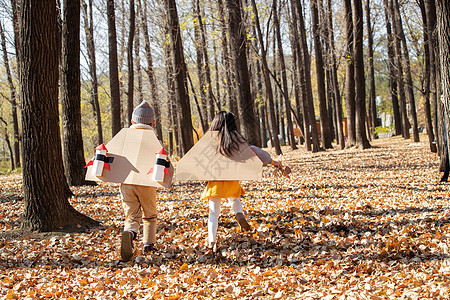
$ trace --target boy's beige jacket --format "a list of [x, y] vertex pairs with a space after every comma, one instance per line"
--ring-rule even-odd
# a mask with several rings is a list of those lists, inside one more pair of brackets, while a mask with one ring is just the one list
[[235, 180], [261, 180], [263, 164], [247, 143], [241, 144], [239, 152], [231, 158], [226, 157], [218, 152], [218, 144], [217, 131], [208, 131], [181, 159], [176, 166], [175, 180], [181, 181], [194, 180], [205, 180], [209, 181], [218, 180], [222, 181]]
[[156, 158], [156, 154], [162, 147], [162, 146], [152, 128], [146, 129], [136, 128], [124, 128], [111, 139], [106, 145], [107, 151], [107, 157], [112, 157], [115, 159], [109, 165], [110, 170], [104, 168], [102, 175], [98, 177], [93, 175], [91, 170], [93, 166], [89, 166], [86, 173], [86, 180], [100, 181], [131, 184], [147, 186], [163, 187], [167, 188], [171, 187], [174, 170], [172, 162], [169, 167], [169, 176], [165, 174], [164, 182], [157, 182], [152, 179], [152, 173], [148, 173], [154, 166]]

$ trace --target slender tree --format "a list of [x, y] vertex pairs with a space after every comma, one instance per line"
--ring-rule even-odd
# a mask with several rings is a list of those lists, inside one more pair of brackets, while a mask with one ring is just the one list
[[127, 118], [126, 120], [129, 127], [131, 124], [132, 113], [134, 108], [134, 68], [133, 53], [135, 30], [136, 26], [135, 25], [135, 4], [134, 0], [129, 0], [129, 11], [130, 15], [129, 20], [129, 28], [127, 48], [128, 85], [127, 100]]
[[175, 0], [164, 0], [165, 7], [167, 12], [169, 33], [171, 52], [171, 56], [173, 64], [175, 77], [175, 95], [180, 109], [179, 120], [180, 124], [182, 152], [184, 155], [193, 145], [193, 129], [191, 117], [191, 112], [188, 94], [187, 93], [187, 85], [186, 66], [184, 58], [178, 15]]
[[[297, 11], [297, 4], [296, 0], [291, 0], [292, 14], [291, 20], [292, 20], [291, 30], [292, 34], [291, 39], [291, 44], [293, 49], [294, 59], [293, 61], [296, 63], [293, 68], [298, 75], [298, 77], [301, 99], [301, 103], [303, 111], [303, 133], [306, 143], [305, 142], [307, 151], [314, 151], [312, 147], [311, 137], [312, 125], [316, 126], [315, 125], [315, 117], [314, 119], [314, 123], [310, 124], [309, 111], [309, 107], [307, 103], [306, 79], [305, 78], [305, 65], [303, 62], [303, 58], [300, 40], [300, 36], [298, 30], [299, 19]], [[318, 152], [318, 140], [317, 143], [317, 149], [314, 150]]]
[[[445, 152], [448, 154], [450, 150], [450, 144], [448, 141], [450, 141], [450, 130], [449, 126], [450, 114], [450, 59], [448, 55], [443, 55], [440, 59], [441, 80], [442, 88], [442, 96], [441, 100], [443, 104], [444, 108], [444, 115], [446, 124], [445, 128], [446, 130], [445, 134], [447, 141], [447, 148]], [[437, 26], [439, 50], [440, 53], [449, 53], [450, 49], [450, 3], [447, 1], [437, 1]], [[447, 164], [449, 163], [447, 160]]]
[[19, 68], [22, 104], [23, 152], [23, 178], [24, 212], [21, 221], [22, 229], [32, 231], [47, 231], [64, 228], [91, 225], [97, 225], [97, 222], [77, 212], [69, 203], [67, 199], [67, 184], [65, 178], [62, 157], [58, 107], [58, 71], [59, 65], [57, 11], [56, 2], [51, 0], [23, 0], [20, 10], [20, 63]]
[[400, 135], [402, 132], [402, 124], [399, 105], [397, 88], [396, 69], [395, 54], [393, 36], [391, 27], [391, 23], [389, 15], [389, 7], [388, 0], [384, 0], [384, 7], [386, 27], [387, 37], [387, 44], [389, 68], [389, 85], [392, 104], [394, 119], [395, 135]]
[[355, 73], [355, 86], [356, 90], [355, 95], [355, 110], [356, 116], [355, 120], [356, 138], [356, 142], [355, 146], [361, 149], [366, 149], [371, 147], [366, 134], [366, 110], [365, 79], [364, 63], [363, 44], [363, 15], [362, 0], [354, 0], [354, 31], [355, 29], [354, 38], [354, 51]]
[[376, 100], [375, 77], [374, 62], [373, 39], [373, 29], [371, 21], [371, 15], [370, 0], [366, 0], [365, 13], [366, 11], [367, 36], [368, 43], [367, 47], [369, 59], [368, 60], [369, 65], [368, 68], [369, 93], [369, 110], [370, 130], [371, 138], [374, 139], [375, 137], [375, 130], [374, 130], [377, 125], [377, 113]]
[[138, 0], [138, 6], [143, 9], [143, 13], [140, 14], [143, 34], [144, 38], [145, 55], [147, 63], [147, 68], [145, 68], [148, 78], [150, 89], [150, 103], [154, 110], [156, 116], [161, 116], [156, 118], [156, 130], [159, 138], [162, 138], [162, 126], [161, 117], [162, 117], [158, 92], [154, 67], [153, 64], [153, 57], [148, 30], [148, 22], [147, 15], [148, 17], [147, 6], [147, 0], [143, 0], [143, 7], [140, 0]]
[[288, 133], [289, 143], [292, 150], [298, 149], [295, 144], [295, 139], [293, 131], [293, 125], [291, 113], [291, 105], [289, 97], [287, 76], [285, 59], [283, 52], [283, 43], [281, 37], [280, 26], [278, 17], [277, 6], [277, 0], [273, 0], [272, 8], [273, 10], [275, 31], [278, 50], [278, 56], [280, 63], [281, 75], [283, 87], [283, 96], [284, 102], [286, 109], [286, 116], [288, 128]]
[[103, 132], [101, 118], [101, 114], [98, 95], [98, 83], [96, 63], [95, 50], [93, 20], [93, 13], [92, 9], [93, 5], [93, 0], [89, 0], [89, 13], [88, 10], [88, 6], [84, 0], [81, 1], [82, 4], [84, 20], [84, 27], [86, 38], [86, 42], [87, 46], [89, 71], [91, 78], [91, 103], [94, 109], [94, 116], [96, 119], [98, 140], [96, 141], [99, 145], [103, 143]]
[[80, 69], [80, 1], [76, 1], [64, 0], [63, 5], [62, 46], [61, 69], [61, 96], [62, 118], [63, 149], [64, 165], [67, 181], [69, 185], [81, 185], [85, 184], [85, 163], [82, 134], [81, 121], [81, 92]]
[[322, 144], [323, 149], [332, 148], [331, 140], [330, 127], [326, 102], [327, 102], [326, 96], [325, 77], [325, 73], [323, 60], [321, 36], [321, 31], [319, 25], [319, 21], [318, 0], [311, 0], [310, 2], [311, 10], [313, 33], [315, 59], [317, 80], [318, 89], [317, 89], [319, 101], [320, 121], [320, 125]]
[[329, 60], [330, 60], [331, 76], [332, 77], [330, 81], [332, 86], [335, 101], [334, 102], [338, 136], [337, 135], [338, 144], [340, 145], [340, 149], [345, 149], [345, 139], [343, 127], [342, 116], [342, 102], [339, 88], [339, 84], [337, 76], [336, 52], [334, 39], [333, 20], [332, 16], [333, 16], [331, 0], [327, 0], [326, 6], [326, 10], [328, 18], [327, 24], [328, 30], [328, 41], [330, 49]]
[[115, 9], [114, 0], [107, 0], [108, 33], [109, 51], [109, 78], [110, 82], [111, 104], [111, 116], [112, 134], [113, 136], [119, 132], [121, 128], [120, 98], [118, 63], [117, 48], [117, 39], [115, 17]]
[[403, 61], [405, 68], [406, 91], [408, 97], [410, 116], [412, 123], [413, 136], [414, 142], [419, 142], [419, 137], [417, 116], [416, 109], [415, 98], [413, 89], [413, 85], [411, 71], [411, 66], [407, 44], [406, 38], [403, 29], [402, 20], [398, 0], [394, 0], [394, 14], [396, 22], [398, 29], [398, 33], [401, 43], [402, 47]]
[[347, 129], [348, 135], [347, 142], [347, 146], [354, 146], [356, 143], [355, 104], [355, 82], [354, 53], [353, 20], [352, 6], [351, 5], [351, 0], [344, 0], [345, 20], [345, 37], [346, 35], [345, 43], [346, 41], [345, 50], [345, 94]]
[[[13, 80], [12, 73], [10, 67], [8, 55], [6, 45], [6, 40], [3, 28], [3, 26], [0, 21], [0, 33], [2, 50], [3, 56], [3, 60], [10, 92], [10, 97], [9, 101], [11, 105], [11, 114], [13, 122], [13, 150], [14, 148], [13, 156], [11, 156], [12, 168], [13, 169], [21, 167], [20, 141], [19, 125], [17, 107], [17, 95], [15, 86]], [[9, 144], [9, 137], [8, 142]]]
[[300, 54], [302, 57], [302, 61], [298, 60], [299, 63], [303, 63], [304, 67], [302, 68], [304, 72], [305, 92], [305, 102], [308, 110], [309, 128], [311, 136], [312, 142], [312, 152], [317, 152], [320, 150], [318, 129], [317, 129], [314, 105], [313, 98], [311, 78], [311, 61], [308, 48], [307, 40], [307, 36], [304, 17], [303, 16], [303, 11], [302, 4], [300, 0], [294, 0], [295, 10], [297, 14], [297, 18], [299, 27], [300, 43]]
[[[206, 88], [207, 84], [206, 79], [206, 75], [204, 69], [205, 62], [203, 52], [204, 47], [201, 36], [200, 21], [201, 18], [199, 10], [199, 5], [197, 5], [199, 0], [196, 0], [192, 2], [195, 17], [194, 24], [195, 49], [196, 51], [196, 67], [199, 80], [199, 89], [200, 101], [199, 105], [200, 107], [199, 114], [201, 123], [202, 131], [205, 132], [208, 130], [208, 105], [210, 101], [208, 97]], [[193, 92], [195, 90], [192, 88]]]
[[256, 117], [254, 101], [251, 96], [250, 87], [250, 80], [249, 76], [246, 49], [246, 32], [242, 20], [241, 8], [239, 0], [225, 0], [225, 5], [227, 12], [227, 28], [230, 46], [231, 68], [234, 78], [234, 87], [237, 100], [240, 127], [244, 132], [244, 136], [250, 144], [261, 146], [261, 140], [259, 134], [258, 122]]
[[431, 64], [430, 63], [430, 50], [429, 45], [430, 41], [428, 29], [428, 22], [425, 4], [426, 0], [419, 0], [419, 6], [420, 6], [423, 23], [423, 29], [424, 51], [424, 71], [422, 89], [422, 93], [424, 104], [424, 110], [426, 122], [426, 130], [428, 137], [429, 146], [431, 152], [436, 153], [437, 151], [436, 143], [434, 142], [435, 138], [433, 128], [432, 118], [431, 114], [430, 95]]
[[402, 136], [406, 139], [410, 139], [409, 129], [410, 125], [408, 119], [406, 105], [406, 100], [404, 84], [403, 75], [402, 53], [401, 50], [401, 40], [399, 34], [399, 26], [395, 19], [395, 15], [394, 0], [389, 0], [389, 16], [392, 21], [393, 29], [394, 36], [393, 37], [395, 54], [396, 68], [396, 76], [398, 88], [398, 95], [399, 99], [401, 116], [402, 120]]
[[261, 30], [258, 13], [255, 0], [251, 0], [251, 4], [252, 4], [255, 23], [255, 26], [257, 33], [259, 43], [259, 47], [261, 52], [262, 72], [264, 80], [265, 85], [266, 99], [269, 105], [269, 112], [271, 127], [273, 137], [273, 142], [272, 146], [274, 146], [276, 154], [278, 155], [282, 154], [280, 143], [278, 138], [279, 132], [278, 127], [279, 125], [276, 119], [276, 114], [275, 107], [274, 98], [267, 59], [266, 46], [264, 45], [264, 41]]

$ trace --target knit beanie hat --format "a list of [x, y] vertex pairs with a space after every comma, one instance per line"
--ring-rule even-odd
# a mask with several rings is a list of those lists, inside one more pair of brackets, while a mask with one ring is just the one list
[[148, 102], [144, 100], [133, 110], [132, 116], [132, 120], [136, 123], [146, 124], [149, 125], [155, 121], [155, 114], [153, 108], [150, 106]]

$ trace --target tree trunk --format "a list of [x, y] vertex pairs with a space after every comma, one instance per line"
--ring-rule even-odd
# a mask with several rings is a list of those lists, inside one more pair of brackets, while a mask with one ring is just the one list
[[377, 125], [377, 113], [376, 100], [375, 77], [374, 64], [373, 41], [373, 30], [371, 20], [370, 0], [366, 0], [366, 12], [367, 34], [368, 41], [369, 69], [368, 75], [369, 87], [370, 87], [369, 92], [369, 118], [371, 127], [370, 132], [372, 139], [376, 138], [375, 137], [375, 130], [374, 130]]
[[[99, 224], [97, 222], [75, 211], [70, 205], [67, 199], [67, 184], [65, 179], [62, 158], [58, 108], [58, 40], [57, 13], [56, 2], [51, 0], [24, 0], [20, 13], [21, 26], [20, 30], [21, 42], [21, 54], [19, 70], [22, 98], [23, 158], [23, 177], [24, 211], [21, 225], [22, 229], [30, 231], [43, 231], [58, 230], [64, 228]], [[77, 14], [72, 12], [75, 19]], [[65, 4], [64, 8], [70, 10]], [[75, 30], [78, 35], [80, 30]]]
[[[446, 125], [444, 134], [447, 141], [447, 149], [443, 152], [449, 153], [450, 147], [450, 128], [449, 124], [450, 118], [450, 58], [447, 54], [440, 57], [440, 64], [442, 91], [441, 99], [444, 109], [444, 121]], [[446, 1], [437, 1], [437, 31], [438, 35], [439, 53], [448, 54], [450, 50], [450, 4]]]
[[342, 116], [342, 103], [337, 75], [336, 53], [334, 39], [333, 20], [332, 16], [333, 16], [331, 0], [327, 0], [327, 5], [326, 3], [328, 20], [327, 24], [328, 28], [328, 40], [330, 47], [330, 57], [331, 77], [332, 75], [331, 82], [335, 100], [334, 102], [336, 119], [338, 136], [337, 135], [338, 143], [341, 149], [345, 149], [345, 139], [343, 127]]
[[355, 32], [354, 37], [354, 51], [355, 73], [355, 85], [356, 89], [355, 110], [356, 117], [355, 121], [356, 137], [356, 141], [355, 146], [361, 149], [366, 149], [371, 147], [366, 134], [366, 122], [365, 85], [364, 55], [363, 50], [363, 15], [362, 0], [354, 0], [354, 10], [355, 14], [354, 19], [354, 28]]
[[181, 127], [181, 136], [182, 152], [183, 154], [187, 153], [194, 144], [193, 139], [193, 130], [191, 116], [191, 112], [188, 93], [187, 95], [187, 85], [186, 66], [184, 58], [183, 48], [177, 10], [175, 0], [164, 0], [165, 6], [167, 12], [171, 53], [174, 68], [175, 80], [175, 95], [178, 102], [180, 111], [179, 120]]
[[402, 136], [406, 139], [410, 139], [409, 128], [409, 124], [406, 107], [406, 100], [404, 84], [403, 77], [402, 52], [401, 51], [401, 42], [399, 34], [399, 25], [395, 18], [394, 0], [389, 0], [389, 11], [390, 19], [392, 20], [394, 36], [395, 59], [396, 63], [396, 74], [398, 89], [398, 93], [400, 105], [400, 109], [402, 121]]
[[303, 15], [303, 9], [300, 0], [294, 0], [295, 4], [299, 27], [300, 29], [300, 47], [301, 51], [302, 61], [304, 65], [305, 95], [306, 103], [308, 111], [309, 124], [309, 128], [311, 136], [312, 142], [312, 152], [317, 152], [320, 150], [319, 141], [319, 136], [316, 123], [315, 113], [312, 89], [311, 76], [311, 62], [308, 48], [307, 39], [307, 35], [305, 25], [305, 21]]
[[289, 97], [287, 76], [286, 73], [286, 65], [284, 56], [283, 51], [282, 41], [281, 37], [279, 19], [278, 21], [277, 2], [279, 0], [273, 0], [273, 4], [274, 24], [276, 36], [278, 50], [279, 62], [280, 60], [281, 75], [283, 87], [283, 97], [285, 105], [286, 111], [286, 115], [288, 131], [288, 138], [292, 150], [298, 149], [295, 144], [295, 139], [293, 131], [293, 124], [291, 114], [291, 105]]
[[[438, 57], [436, 57], [436, 53], [438, 46], [437, 40], [436, 25], [436, 11], [435, 0], [425, 0], [425, 6], [427, 18], [427, 28], [429, 41], [428, 46], [430, 58], [430, 96], [431, 106], [433, 118], [433, 124], [435, 140], [439, 143], [441, 134], [438, 124], [438, 90], [439, 82], [437, 81], [438, 75]], [[440, 149], [437, 144], [437, 152], [441, 155]]]
[[396, 67], [395, 58], [394, 43], [392, 35], [391, 24], [389, 13], [389, 9], [388, 0], [384, 0], [384, 6], [386, 27], [387, 37], [387, 44], [389, 67], [389, 85], [390, 91], [393, 110], [395, 130], [395, 135], [400, 135], [402, 131], [402, 125], [399, 105], [398, 100], [398, 96], [396, 75]]
[[419, 142], [419, 137], [417, 117], [415, 99], [413, 88], [413, 84], [412, 80], [409, 53], [407, 46], [406, 39], [404, 34], [401, 15], [398, 0], [394, 0], [394, 10], [396, 22], [398, 28], [398, 32], [400, 40], [402, 45], [403, 55], [403, 62], [405, 67], [406, 87], [408, 97], [408, 101], [410, 105], [410, 116], [412, 120], [412, 124], [413, 136], [414, 142]]
[[[143, 88], [142, 75], [141, 68], [140, 51], [141, 43], [140, 45], [141, 35], [141, 24], [139, 21], [140, 15], [142, 12], [139, 8], [136, 12], [136, 16], [137, 20], [136, 25], [136, 30], [134, 40], [134, 50], [135, 56], [134, 58], [136, 69], [137, 85], [138, 99], [137, 103], [141, 103], [144, 99]], [[160, 138], [162, 139], [162, 135]]]
[[[311, 118], [309, 116], [309, 109], [306, 84], [305, 73], [305, 66], [300, 40], [300, 36], [298, 31], [299, 23], [300, 23], [297, 5], [297, 0], [291, 0], [292, 12], [292, 25], [291, 29], [293, 34], [291, 43], [293, 44], [294, 54], [295, 55], [297, 64], [293, 67], [298, 73], [299, 80], [301, 93], [301, 98], [303, 113], [304, 129], [303, 127], [304, 139], [305, 137], [307, 151], [311, 151], [315, 152], [319, 151], [318, 146], [318, 138], [314, 147], [312, 147], [312, 143], [311, 132], [315, 126], [315, 117]], [[311, 124], [311, 119], [313, 119], [313, 123]]]
[[278, 137], [279, 133], [278, 126], [279, 125], [276, 120], [275, 111], [275, 106], [272, 88], [267, 60], [266, 47], [265, 49], [264, 40], [261, 31], [258, 13], [255, 1], [251, 0], [254, 15], [255, 25], [257, 31], [259, 43], [261, 54], [262, 70], [265, 86], [266, 98], [268, 102], [269, 106], [269, 113], [273, 138], [273, 142], [272, 146], [274, 146], [276, 154], [278, 155], [282, 154], [280, 143]]
[[63, 138], [63, 145], [64, 167], [68, 184], [76, 186], [85, 184], [85, 163], [81, 123], [81, 92], [80, 69], [80, 2], [65, 0], [63, 6], [63, 28], [61, 70], [62, 70], [61, 83], [62, 130]]
[[[215, 41], [214, 40], [213, 45], [214, 62], [215, 82], [215, 88], [216, 98], [217, 96], [216, 102], [218, 106], [218, 111], [222, 111], [223, 100], [221, 94], [220, 88], [221, 88], [220, 82], [219, 63], [219, 57], [217, 53], [217, 45]], [[211, 25], [212, 27], [212, 31], [215, 33], [216, 29], [214, 21]]]
[[426, 10], [426, 4], [427, 0], [419, 0], [419, 6], [420, 6], [423, 23], [424, 56], [424, 70], [423, 81], [422, 94], [424, 101], [424, 110], [426, 122], [426, 128], [430, 150], [431, 152], [436, 153], [437, 149], [435, 141], [435, 136], [433, 130], [432, 118], [431, 114], [430, 95], [430, 75], [431, 71], [430, 58], [430, 46], [429, 48], [430, 41], [428, 29], [429, 28]]
[[196, 0], [192, 2], [192, 3], [196, 20], [194, 23], [195, 51], [196, 49], [196, 65], [199, 82], [200, 106], [199, 114], [201, 123], [201, 126], [204, 133], [208, 130], [208, 112], [207, 108], [210, 101], [207, 99], [206, 86], [207, 86], [205, 73], [204, 70], [204, 63], [203, 46], [201, 36], [199, 21], [201, 18], [199, 11], [196, 9], [199, 9], [196, 2], [200, 0]]
[[224, 83], [227, 93], [225, 97], [224, 96], [226, 105], [231, 112], [237, 116], [238, 116], [236, 97], [234, 95], [232, 80], [230, 73], [231, 71], [231, 59], [229, 53], [229, 45], [227, 35], [227, 26], [225, 22], [225, 15], [222, 0], [217, 0], [218, 16], [219, 18], [221, 29], [222, 58], [224, 65]]
[[132, 115], [134, 108], [134, 72], [133, 51], [133, 47], [135, 31], [135, 7], [134, 0], [130, 0], [129, 5], [130, 13], [130, 17], [129, 21], [130, 23], [127, 47], [127, 55], [128, 81], [127, 104], [127, 125], [131, 127], [131, 121]]
[[116, 29], [115, 20], [115, 13], [114, 0], [107, 0], [108, 33], [109, 51], [109, 78], [110, 82], [111, 104], [111, 114], [112, 136], [116, 135], [120, 131], [121, 127], [120, 99], [119, 78], [118, 68], [117, 45]]
[[[167, 87], [168, 108], [169, 114], [169, 128], [173, 129], [172, 134], [175, 140], [175, 151], [171, 155], [177, 154], [175, 155], [181, 156], [180, 145], [180, 124], [178, 116], [179, 115], [178, 102], [175, 98], [175, 88], [174, 69], [172, 60], [171, 49], [168, 45], [168, 43], [165, 43], [164, 51], [165, 57], [165, 64]], [[168, 36], [169, 30], [168, 28], [165, 28], [166, 32], [166, 36]]]
[[13, 149], [12, 149], [9, 136], [8, 133], [8, 124], [0, 115], [0, 121], [2, 121], [5, 125], [5, 126], [2, 130], [3, 137], [7, 145], [9, 151], [10, 157], [11, 170], [15, 170], [15, 162]]
[[310, 0], [311, 10], [314, 45], [315, 58], [318, 92], [319, 103], [320, 119], [320, 125], [322, 145], [324, 149], [332, 148], [331, 140], [330, 127], [326, 102], [326, 97], [325, 76], [322, 51], [321, 35], [321, 31], [319, 27], [319, 20], [318, 5], [317, 0]]
[[[10, 91], [10, 97], [9, 101], [11, 105], [11, 113], [13, 121], [13, 132], [14, 130], [13, 141], [14, 155], [11, 156], [12, 164], [12, 169], [19, 168], [21, 165], [21, 159], [20, 148], [19, 144], [20, 138], [18, 122], [17, 103], [17, 96], [15, 87], [13, 81], [13, 79], [10, 68], [6, 45], [6, 40], [3, 28], [3, 26], [0, 21], [0, 31], [3, 59], [9, 87]], [[10, 148], [10, 142], [8, 137], [8, 145]]]
[[239, 115], [240, 126], [244, 132], [244, 136], [251, 145], [261, 146], [261, 140], [259, 135], [254, 102], [251, 96], [250, 87], [250, 80], [249, 76], [246, 49], [246, 32], [242, 22], [240, 2], [239, 0], [226, 0], [225, 2], [228, 13], [227, 24], [228, 33], [230, 44], [230, 50], [232, 64], [231, 68], [233, 71], [235, 77], [234, 82], [235, 93], [237, 100]]
[[[148, 76], [150, 88], [151, 105], [154, 110], [156, 118], [156, 128], [157, 134], [160, 139], [162, 138], [162, 122], [161, 120], [162, 116], [160, 108], [159, 99], [157, 88], [153, 63], [153, 58], [151, 49], [150, 44], [147, 21], [147, 0], [144, 0], [143, 11], [141, 15], [141, 21], [143, 32], [146, 57], [147, 63], [147, 67], [145, 70]], [[139, 0], [138, 4], [141, 8], [141, 0]]]
[[346, 35], [345, 58], [346, 66], [345, 79], [346, 77], [345, 87], [347, 126], [348, 135], [347, 142], [347, 146], [354, 146], [356, 143], [356, 115], [355, 108], [356, 102], [355, 87], [355, 80], [354, 53], [353, 20], [353, 15], [352, 11], [351, 0], [344, 0], [345, 14], [345, 31]]
[[205, 26], [203, 23], [203, 19], [202, 14], [200, 8], [200, 0], [196, 0], [197, 7], [198, 17], [199, 26], [201, 39], [200, 39], [202, 47], [203, 61], [204, 62], [203, 66], [203, 70], [205, 82], [206, 86], [204, 88], [207, 92], [208, 107], [209, 119], [212, 120], [215, 115], [215, 105], [220, 110], [220, 104], [215, 104], [215, 99], [212, 88], [213, 87], [211, 79], [211, 74], [209, 62], [208, 50], [208, 46], [206, 37], [207, 35]]
[[97, 133], [98, 137], [97, 144], [99, 145], [103, 143], [103, 134], [101, 118], [101, 114], [98, 96], [98, 83], [96, 66], [95, 49], [93, 23], [92, 0], [89, 0], [89, 15], [88, 13], [87, 6], [84, 0], [80, 3], [82, 3], [84, 22], [84, 27], [86, 36], [86, 40], [89, 63], [89, 71], [91, 78], [91, 102], [94, 108], [94, 116], [96, 117], [97, 125]]

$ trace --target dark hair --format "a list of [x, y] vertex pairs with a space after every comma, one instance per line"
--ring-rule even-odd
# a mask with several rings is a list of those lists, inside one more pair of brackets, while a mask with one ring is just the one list
[[223, 155], [227, 157], [231, 157], [235, 153], [239, 151], [240, 145], [245, 142], [245, 139], [241, 136], [237, 130], [236, 124], [234, 116], [231, 112], [221, 111], [216, 114], [210, 126], [210, 131], [218, 131], [219, 142], [218, 151]]

